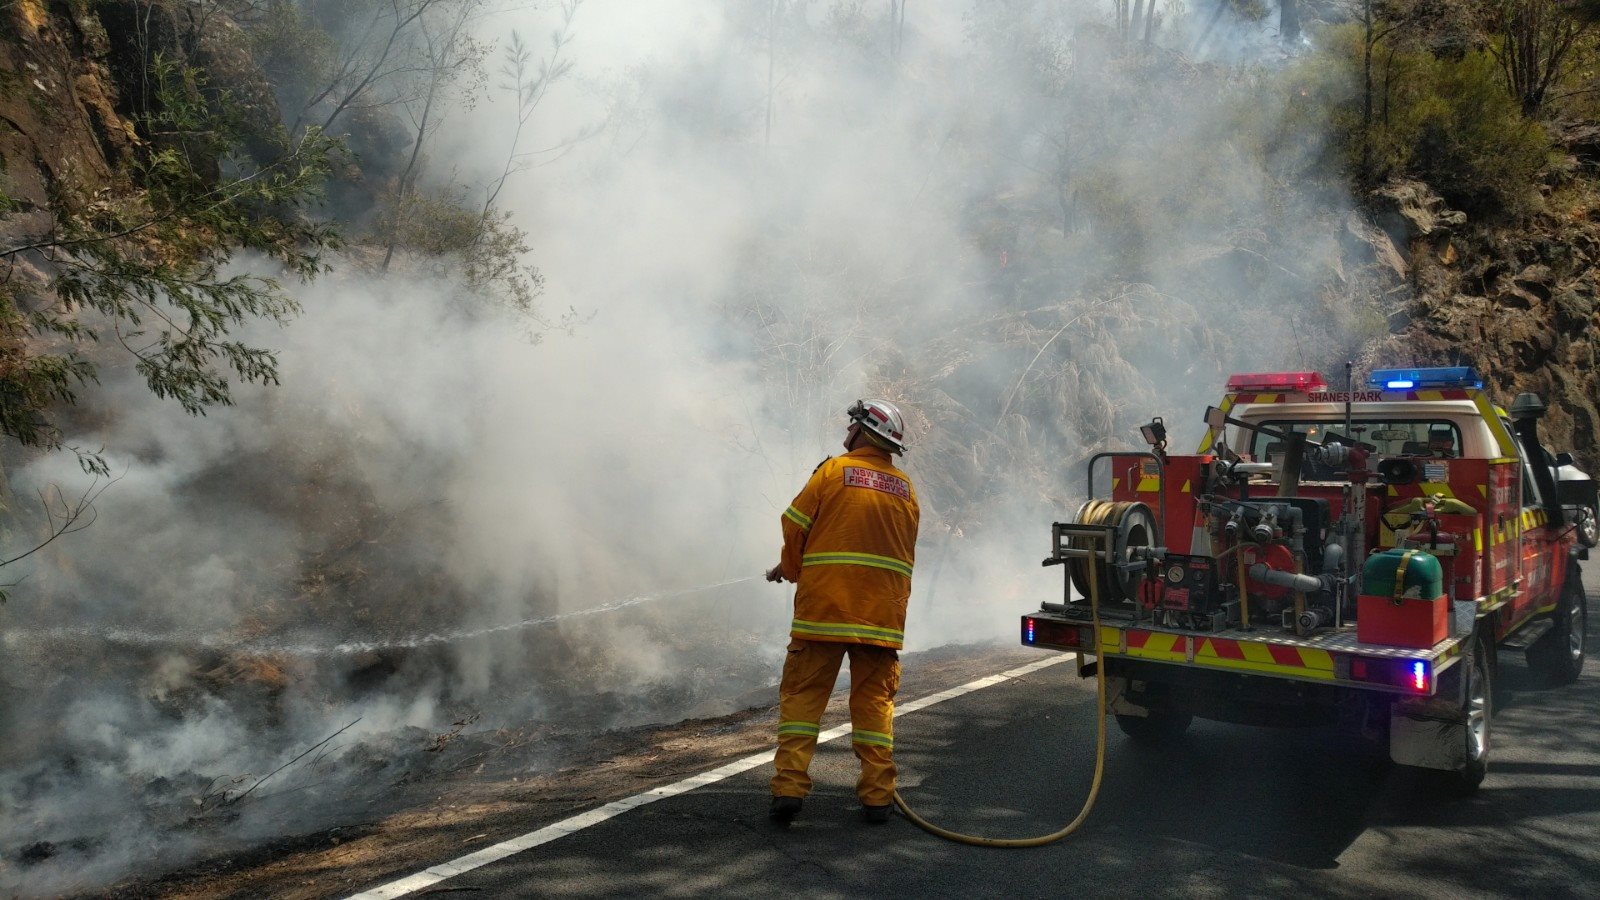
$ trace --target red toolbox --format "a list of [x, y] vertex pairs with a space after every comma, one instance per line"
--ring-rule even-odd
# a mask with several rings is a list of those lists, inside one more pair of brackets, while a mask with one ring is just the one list
[[1446, 596], [1429, 599], [1404, 598], [1398, 601], [1390, 596], [1363, 595], [1358, 596], [1357, 615], [1357, 637], [1360, 642], [1423, 649], [1431, 648], [1448, 637], [1450, 604]]
[[1445, 592], [1442, 566], [1435, 556], [1422, 550], [1399, 547], [1373, 554], [1364, 565], [1361, 593], [1357, 605], [1357, 637], [1360, 642], [1423, 649], [1431, 648], [1448, 637], [1450, 604]]

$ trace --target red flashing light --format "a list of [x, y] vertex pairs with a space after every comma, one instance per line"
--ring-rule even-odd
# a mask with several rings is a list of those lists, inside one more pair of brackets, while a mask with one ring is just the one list
[[1348, 667], [1348, 675], [1354, 681], [1386, 685], [1419, 694], [1429, 694], [1432, 689], [1432, 667], [1429, 661], [1418, 659], [1373, 659], [1358, 657], [1350, 657]]
[[1428, 690], [1428, 667], [1426, 662], [1422, 660], [1414, 660], [1411, 665], [1411, 686], [1414, 691], [1425, 694]]
[[1022, 643], [1031, 646], [1059, 648], [1057, 649], [1076, 648], [1085, 645], [1084, 637], [1080, 632], [1080, 625], [1031, 616], [1022, 616], [1021, 621], [1021, 635]]
[[1227, 391], [1231, 393], [1243, 391], [1266, 392], [1283, 392], [1302, 393], [1327, 390], [1326, 380], [1319, 372], [1311, 372], [1281, 372], [1239, 373], [1230, 376], [1227, 382]]

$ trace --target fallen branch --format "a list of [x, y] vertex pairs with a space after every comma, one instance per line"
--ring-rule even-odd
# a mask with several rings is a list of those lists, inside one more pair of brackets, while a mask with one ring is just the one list
[[312, 746], [293, 759], [274, 770], [262, 778], [231, 802], [235, 804], [241, 801], [257, 788], [280, 772], [298, 762], [335, 738], [359, 722], [362, 718], [358, 718]]

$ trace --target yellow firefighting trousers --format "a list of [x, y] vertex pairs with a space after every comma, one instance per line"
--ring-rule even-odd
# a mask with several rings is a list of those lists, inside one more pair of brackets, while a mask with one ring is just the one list
[[862, 805], [881, 806], [891, 805], [896, 784], [892, 733], [893, 701], [899, 685], [900, 666], [896, 650], [867, 644], [791, 639], [780, 685], [780, 717], [775, 769], [770, 788], [774, 796], [805, 797], [813, 784], [807, 772], [817, 744], [821, 717], [835, 684], [843, 657], [849, 653], [851, 684], [849, 703], [853, 749], [862, 767], [856, 790]]

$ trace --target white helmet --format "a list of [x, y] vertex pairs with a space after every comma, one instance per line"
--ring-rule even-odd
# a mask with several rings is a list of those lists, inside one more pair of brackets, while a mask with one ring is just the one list
[[905, 449], [905, 425], [903, 416], [896, 406], [888, 401], [873, 399], [871, 400], [859, 400], [846, 411], [852, 423], [861, 425], [888, 447], [893, 453], [902, 454]]

